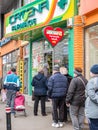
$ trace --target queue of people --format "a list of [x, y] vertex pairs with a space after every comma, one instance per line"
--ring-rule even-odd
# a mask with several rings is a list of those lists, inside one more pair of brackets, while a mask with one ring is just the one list
[[[48, 77], [46, 74], [48, 74], [48, 72], [45, 73], [45, 68], [41, 67], [38, 70], [38, 74], [34, 76], [31, 83], [34, 88], [34, 94], [35, 98], [34, 103], [34, 116], [38, 116], [38, 106], [40, 99], [41, 101], [41, 112], [42, 116], [47, 116], [46, 109], [46, 100], [47, 94], [49, 99], [51, 99], [52, 103], [52, 127], [59, 128], [59, 127], [63, 127], [64, 123], [68, 120], [67, 117], [67, 112], [69, 111], [70, 116], [74, 130], [83, 130], [84, 128], [84, 120], [85, 116], [87, 117], [90, 130], [98, 130], [98, 64], [96, 64], [91, 67], [90, 72], [91, 79], [88, 82], [87, 80], [82, 74], [82, 70], [79, 66], [74, 69], [74, 77], [70, 76], [68, 73], [68, 68], [64, 67], [60, 67], [57, 65], [54, 66], [52, 75]], [[11, 73], [7, 75], [4, 81], [3, 88], [7, 90], [6, 92], [7, 98], [7, 106], [11, 107], [11, 111], [13, 114], [14, 110], [14, 101], [17, 91], [19, 91], [21, 86], [19, 77], [16, 74], [16, 69], [12, 67], [11, 72]]]
[[[72, 78], [73, 77], [68, 74], [68, 69], [65, 67], [60, 67], [57, 65], [55, 65], [53, 69], [53, 74], [49, 77], [47, 79], [46, 72], [44, 75], [44, 70], [46, 70], [42, 68], [39, 70], [37, 75], [33, 77], [32, 83], [31, 83], [34, 88], [35, 101], [34, 102], [34, 114], [35, 116], [38, 115], [38, 106], [39, 100], [41, 100], [41, 111], [42, 115], [46, 115], [45, 104], [45, 98], [47, 95], [48, 93], [48, 97], [51, 99], [52, 103], [52, 117], [53, 121], [52, 122], [52, 126], [57, 128], [62, 127], [63, 127], [64, 123], [65, 122], [69, 119], [67, 119], [68, 115], [67, 114], [69, 110], [68, 102], [66, 102], [67, 95], [68, 91], [69, 88], [70, 90], [70, 85]], [[79, 91], [81, 92], [83, 90], [84, 97], [85, 93], [84, 95], [84, 84], [81, 83], [81, 80], [80, 83], [82, 87], [80, 89]], [[82, 75], [82, 70], [81, 73], [79, 71], [80, 77], [81, 77], [85, 79]], [[44, 100], [43, 100], [40, 98], [44, 97]], [[82, 88], [83, 86], [83, 89], [81, 89]], [[36, 98], [37, 96], [37, 100]]]
[[[80, 67], [76, 67], [74, 70], [74, 77], [70, 76], [68, 73], [68, 69], [65, 67], [60, 67], [60, 69], [58, 65], [55, 65], [53, 69], [53, 73], [47, 80], [43, 82], [46, 86], [45, 89], [48, 93], [48, 97], [51, 99], [52, 103], [52, 127], [59, 128], [59, 127], [63, 127], [64, 123], [65, 122], [69, 119], [67, 119], [67, 113], [69, 109], [69, 112], [73, 127], [74, 130], [83, 130], [84, 128], [84, 120], [85, 116], [87, 117], [90, 130], [98, 130], [98, 64], [95, 65], [93, 65], [90, 70], [91, 79], [88, 82], [87, 80], [82, 74], [82, 70]], [[41, 86], [40, 81], [37, 80], [35, 84], [36, 84], [36, 85], [32, 84], [34, 87], [36, 92], [36, 88], [38, 87], [40, 88]], [[37, 84], [40, 84], [39, 85], [36, 87]], [[43, 70], [43, 75], [44, 75], [44, 71]], [[46, 111], [44, 111], [45, 113], [46, 116]], [[35, 76], [33, 80], [34, 80], [36, 76]], [[42, 77], [46, 78], [44, 76]], [[42, 89], [44, 90], [43, 87]], [[92, 109], [93, 111], [90, 110]], [[44, 88], [44, 85], [43, 86]], [[38, 108], [37, 109], [38, 111]]]

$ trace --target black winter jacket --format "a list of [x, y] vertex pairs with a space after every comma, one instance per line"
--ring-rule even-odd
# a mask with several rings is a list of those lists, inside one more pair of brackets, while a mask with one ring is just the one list
[[[79, 106], [84, 106], [85, 100], [85, 88], [86, 84], [87, 84], [87, 80], [81, 75], [78, 76], [73, 78], [71, 81], [68, 91], [66, 99], [66, 103], [70, 103], [72, 105], [77, 106], [81, 105]], [[82, 82], [79, 78], [80, 78], [84, 81], [85, 85], [85, 86], [84, 86]]]
[[45, 75], [39, 72], [35, 77], [34, 75], [31, 85], [34, 86], [34, 95], [37, 96], [43, 96], [47, 95], [47, 78], [44, 76]]

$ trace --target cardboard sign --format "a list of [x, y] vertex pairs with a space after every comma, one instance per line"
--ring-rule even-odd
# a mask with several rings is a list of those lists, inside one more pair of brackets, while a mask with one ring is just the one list
[[62, 39], [64, 35], [64, 31], [60, 28], [58, 27], [54, 29], [53, 27], [49, 26], [48, 26], [44, 28], [44, 35], [46, 38], [50, 43], [53, 47], [57, 45], [58, 42]]

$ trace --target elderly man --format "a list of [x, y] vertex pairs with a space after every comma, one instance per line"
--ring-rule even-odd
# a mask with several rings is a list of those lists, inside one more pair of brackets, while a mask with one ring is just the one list
[[52, 126], [57, 128], [59, 127], [63, 127], [63, 123], [64, 111], [64, 104], [67, 91], [68, 84], [66, 76], [62, 75], [59, 71], [59, 66], [57, 65], [55, 65], [53, 69], [53, 75], [49, 78], [48, 85], [48, 94], [49, 96], [52, 100], [53, 113], [52, 114], [54, 123], [53, 121]]

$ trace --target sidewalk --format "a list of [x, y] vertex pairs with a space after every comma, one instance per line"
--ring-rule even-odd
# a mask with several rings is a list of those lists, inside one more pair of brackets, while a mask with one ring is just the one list
[[[52, 121], [51, 112], [50, 114], [48, 110], [48, 114], [47, 112], [48, 115], [44, 117], [42, 116], [41, 115], [39, 110], [38, 116], [34, 116], [33, 113], [33, 107], [26, 106], [27, 117], [24, 117], [22, 114], [24, 113], [17, 113], [17, 117], [15, 119], [13, 115], [11, 115], [11, 123], [12, 129], [10, 130], [58, 130], [56, 129], [63, 130], [73, 130], [72, 126], [70, 121], [63, 125], [65, 126], [62, 128], [53, 128], [51, 125]], [[0, 102], [0, 130], [6, 130], [6, 117], [5, 108], [5, 104], [4, 104]]]

